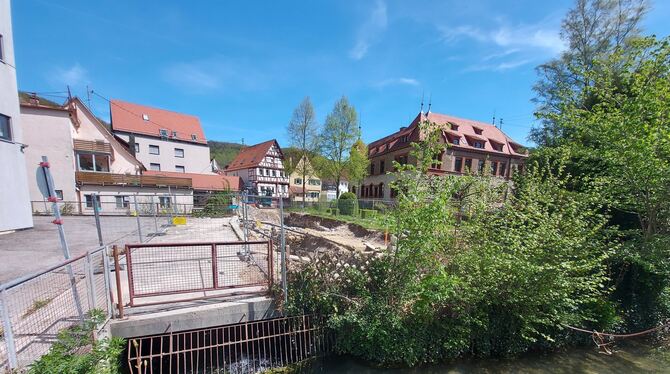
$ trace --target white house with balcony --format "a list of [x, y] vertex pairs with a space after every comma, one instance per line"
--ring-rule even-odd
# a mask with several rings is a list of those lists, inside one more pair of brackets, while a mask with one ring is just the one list
[[288, 197], [289, 189], [289, 178], [284, 169], [283, 161], [284, 157], [283, 153], [277, 141], [273, 139], [268, 141], [244, 148], [239, 153], [236, 157], [227, 167], [224, 171], [225, 175], [240, 177], [245, 185], [245, 189], [251, 193], [264, 196], [283, 197]]
[[0, 187], [0, 232], [33, 227], [28, 188], [28, 179], [34, 177], [27, 174], [25, 160], [25, 141], [20, 124], [19, 105], [13, 43], [13, 39], [10, 4], [10, 0], [0, 0], [0, 178], [1, 182]]

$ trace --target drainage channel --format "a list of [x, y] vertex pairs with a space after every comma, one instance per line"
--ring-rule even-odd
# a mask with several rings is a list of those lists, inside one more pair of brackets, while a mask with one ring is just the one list
[[324, 355], [332, 350], [332, 336], [325, 327], [325, 321], [322, 317], [311, 315], [298, 315], [215, 327], [203, 329], [128, 339], [125, 367], [127, 373], [186, 373], [190, 374], [229, 373], [255, 373], [300, 362], [307, 359]]

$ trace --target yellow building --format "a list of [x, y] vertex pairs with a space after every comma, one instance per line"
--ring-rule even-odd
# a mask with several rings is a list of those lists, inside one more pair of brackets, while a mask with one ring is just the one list
[[[302, 157], [290, 175], [289, 182], [289, 189], [291, 201], [303, 201], [303, 189], [304, 187], [305, 202], [318, 202], [321, 195], [321, 179], [316, 174], [311, 164], [307, 158]], [[303, 179], [303, 173], [304, 175], [304, 182]]]

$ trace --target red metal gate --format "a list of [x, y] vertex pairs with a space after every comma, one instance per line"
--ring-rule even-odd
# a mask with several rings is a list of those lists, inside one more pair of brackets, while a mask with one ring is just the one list
[[[273, 279], [272, 243], [268, 241], [240, 242], [170, 243], [130, 244], [125, 246], [129, 292], [129, 306], [137, 306], [136, 299], [146, 298], [140, 305], [151, 305], [239, 294], [251, 294], [267, 292]], [[237, 289], [234, 293], [221, 291]], [[183, 296], [175, 298], [175, 294]]]

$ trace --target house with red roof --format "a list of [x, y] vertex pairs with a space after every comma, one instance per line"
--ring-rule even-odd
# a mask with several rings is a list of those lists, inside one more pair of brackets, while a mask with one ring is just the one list
[[289, 179], [284, 169], [283, 161], [284, 157], [283, 153], [277, 141], [273, 139], [268, 141], [251, 146], [243, 148], [232, 162], [223, 171], [225, 175], [239, 177], [243, 182], [246, 190], [253, 194], [265, 196], [284, 197], [288, 197], [289, 189]]
[[396, 197], [390, 186], [395, 176], [388, 173], [393, 171], [393, 161], [404, 164], [417, 162], [411, 154], [412, 149], [411, 144], [423, 141], [426, 137], [419, 125], [423, 123], [429, 123], [439, 128], [441, 132], [440, 141], [448, 145], [436, 160], [428, 172], [436, 175], [486, 174], [502, 179], [509, 179], [514, 172], [522, 170], [527, 154], [526, 149], [519, 143], [509, 137], [500, 129], [493, 125], [477, 121], [431, 112], [420, 112], [408, 127], [402, 127], [397, 131], [368, 145], [368, 156], [370, 160], [369, 174], [356, 192], [360, 198], [390, 199]]
[[149, 170], [154, 171], [199, 174], [213, 174], [210, 156], [210, 150], [198, 117], [143, 105], [112, 99], [110, 103], [111, 129], [115, 136], [128, 144], [129, 148], [135, 157]]

